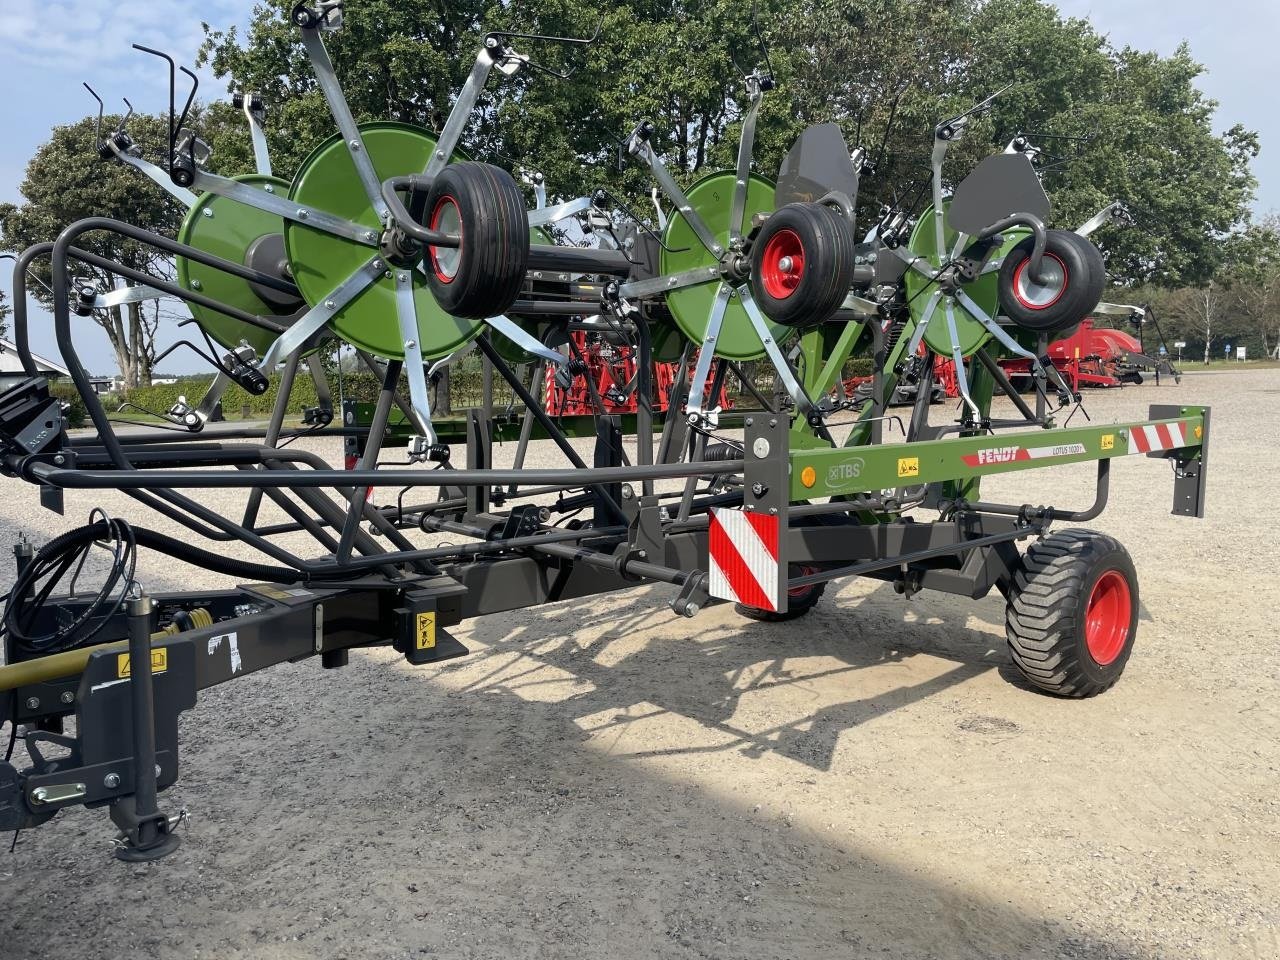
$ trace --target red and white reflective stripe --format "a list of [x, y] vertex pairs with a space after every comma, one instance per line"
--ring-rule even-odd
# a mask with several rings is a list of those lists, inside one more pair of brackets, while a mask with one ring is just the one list
[[778, 611], [782, 586], [779, 579], [778, 549], [779, 522], [777, 517], [728, 508], [712, 508], [709, 529], [709, 594], [714, 597], [769, 611]]
[[1185, 421], [1169, 424], [1156, 424], [1133, 428], [1130, 433], [1129, 454], [1141, 454], [1185, 447], [1193, 443], [1188, 438], [1188, 430]]

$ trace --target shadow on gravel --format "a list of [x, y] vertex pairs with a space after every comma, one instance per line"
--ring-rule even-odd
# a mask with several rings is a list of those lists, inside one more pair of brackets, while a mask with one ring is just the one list
[[[704, 629], [696, 644], [694, 683], [671, 683], [672, 661], [686, 650], [674, 652], [668, 642], [648, 642], [618, 662], [600, 663], [593, 654], [641, 629], [671, 634], [657, 639], [687, 645], [698, 620], [686, 621], [671, 615], [662, 595], [656, 593], [626, 610], [601, 611], [599, 601], [566, 603], [556, 615], [576, 630], [561, 643], [546, 644], [549, 623], [538, 618], [505, 631], [497, 620], [476, 620], [469, 634], [489, 649], [471, 656], [471, 664], [494, 658], [503, 661], [493, 672], [469, 685], [469, 689], [523, 694], [528, 683], [545, 683], [543, 665], [566, 672], [591, 689], [562, 700], [565, 709], [580, 718], [614, 711], [616, 725], [653, 719], [653, 710], [632, 718], [623, 711], [639, 702], [690, 719], [729, 738], [715, 745], [654, 749], [633, 756], [690, 754], [736, 750], [753, 757], [773, 752], [821, 770], [828, 770], [841, 735], [862, 724], [934, 696], [993, 669], [1008, 666], [1002, 648], [993, 656], [990, 635], [948, 618], [916, 623], [877, 617], [871, 625], [859, 624], [859, 606], [886, 600], [898, 611], [905, 607], [887, 583], [854, 605], [827, 600], [804, 619], [772, 625], [738, 618], [708, 637]], [[826, 706], [784, 724], [750, 730], [733, 722], [743, 699], [761, 691], [904, 662], [919, 655], [953, 662], [954, 666], [928, 679]], [[795, 658], [829, 658], [840, 662], [832, 668], [795, 670]], [[521, 668], [510, 663], [512, 650], [529, 662]]]
[[[858, 611], [833, 601], [800, 624], [712, 623], [699, 634], [670, 614], [660, 591], [638, 591], [624, 601], [596, 599], [467, 624], [466, 639], [488, 648], [432, 671], [359, 655], [345, 671], [321, 672], [313, 663], [283, 667], [207, 692], [186, 721], [183, 778], [164, 802], [188, 804], [195, 818], [177, 855], [142, 869], [110, 861], [103, 842], [109, 824], [100, 810], [65, 815], [24, 840], [0, 870], [13, 875], [0, 896], [0, 957], [50, 960], [87, 957], [217, 958], [546, 958], [550, 960], [861, 958], [1136, 958], [1142, 955], [991, 896], [986, 879], [999, 864], [977, 864], [961, 877], [893, 859], [837, 833], [794, 822], [770, 799], [778, 768], [751, 767], [736, 781], [669, 774], [652, 757], [692, 752], [681, 747], [618, 755], [602, 750], [578, 720], [646, 702], [724, 735], [713, 751], [785, 755], [825, 774], [840, 734], [998, 666], [989, 635], [954, 623], [892, 621], [881, 611], [859, 626]], [[925, 653], [955, 664], [926, 680], [833, 704], [770, 730], [733, 722], [741, 699], [766, 684], [793, 684], [789, 657], [832, 658], [836, 674], [906, 663]], [[631, 641], [625, 654], [605, 667], [595, 654], [618, 641]], [[563, 696], [549, 682], [583, 687]], [[923, 825], [945, 837], [945, 823]]]

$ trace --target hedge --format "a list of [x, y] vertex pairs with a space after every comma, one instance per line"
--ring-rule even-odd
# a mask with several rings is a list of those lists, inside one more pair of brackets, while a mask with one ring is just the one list
[[49, 386], [50, 395], [64, 403], [64, 418], [68, 427], [73, 428], [83, 427], [87, 418], [87, 409], [78, 391], [72, 383], [52, 382]]

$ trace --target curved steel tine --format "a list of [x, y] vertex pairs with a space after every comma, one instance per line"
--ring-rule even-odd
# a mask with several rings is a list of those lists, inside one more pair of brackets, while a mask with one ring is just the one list
[[101, 145], [102, 141], [101, 132], [102, 122], [104, 114], [104, 104], [101, 98], [87, 82], [82, 82], [84, 87], [98, 103], [99, 107], [95, 130], [95, 145]]
[[170, 150], [171, 156], [176, 140], [175, 113], [176, 65], [172, 57], [162, 51], [135, 43], [131, 46], [137, 50], [163, 59], [169, 64], [169, 128]]
[[133, 106], [127, 97], [121, 97], [127, 108], [127, 111], [117, 128], [117, 134], [124, 131], [128, 122], [132, 117], [135, 111]]

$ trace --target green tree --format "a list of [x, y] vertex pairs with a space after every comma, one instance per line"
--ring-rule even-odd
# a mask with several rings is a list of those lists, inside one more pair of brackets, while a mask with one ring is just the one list
[[0, 337], [7, 336], [7, 320], [10, 310], [7, 301], [7, 295], [2, 291], [0, 291]]
[[[96, 118], [91, 117], [69, 125], [56, 127], [28, 165], [20, 190], [26, 202], [0, 205], [0, 250], [16, 253], [33, 244], [54, 239], [70, 223], [91, 216], [106, 216], [172, 236], [184, 213], [180, 205], [142, 175], [116, 161], [99, 159], [95, 139]], [[134, 303], [95, 312], [93, 319], [105, 330], [127, 386], [149, 385], [160, 317], [158, 303]], [[77, 247], [159, 277], [172, 277], [172, 262], [151, 247], [101, 231], [84, 235], [77, 242]], [[153, 160], [164, 162], [159, 154], [167, 149], [167, 123], [158, 117], [134, 115], [128, 131]], [[114, 286], [113, 274], [73, 261], [72, 277], [92, 283], [100, 291]], [[44, 285], [52, 282], [48, 259], [33, 262], [32, 269], [41, 283], [33, 284], [28, 291], [48, 307], [53, 298]], [[107, 117], [103, 125], [110, 130], [120, 117]]]

